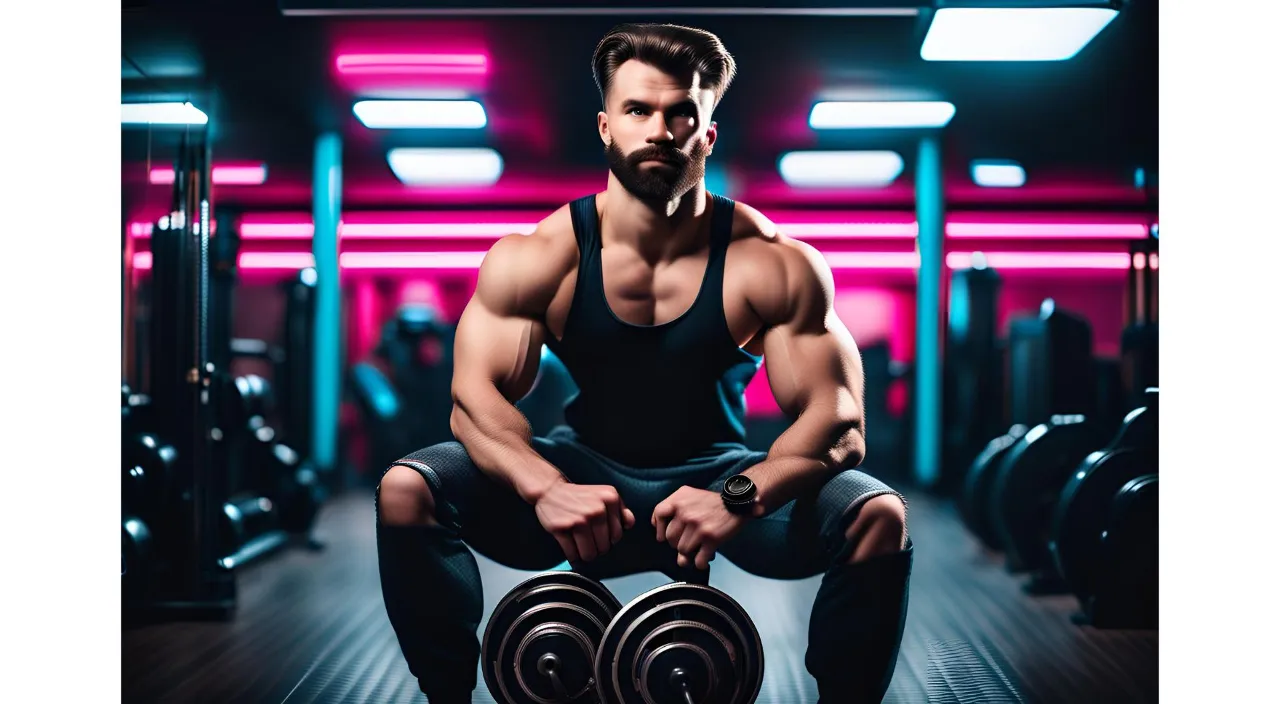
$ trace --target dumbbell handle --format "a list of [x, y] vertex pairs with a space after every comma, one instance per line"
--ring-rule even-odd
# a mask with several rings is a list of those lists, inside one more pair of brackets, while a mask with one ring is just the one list
[[674, 668], [671, 673], [670, 679], [672, 684], [679, 688], [684, 700], [684, 704], [695, 704], [692, 695], [686, 672], [681, 668]]
[[548, 653], [541, 656], [538, 662], [538, 668], [539, 672], [550, 679], [557, 696], [562, 701], [569, 702], [569, 694], [559, 677], [558, 671], [559, 659], [555, 654]]

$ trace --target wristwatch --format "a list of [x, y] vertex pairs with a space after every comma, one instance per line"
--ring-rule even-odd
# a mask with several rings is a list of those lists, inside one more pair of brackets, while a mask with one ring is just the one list
[[748, 477], [742, 474], [738, 474], [726, 479], [721, 494], [722, 500], [727, 509], [732, 513], [742, 515], [751, 513], [756, 503], [757, 488], [753, 481]]

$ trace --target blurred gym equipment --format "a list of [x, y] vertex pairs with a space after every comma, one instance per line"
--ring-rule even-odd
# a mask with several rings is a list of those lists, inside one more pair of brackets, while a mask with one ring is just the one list
[[1050, 548], [1056, 567], [1084, 608], [1088, 608], [1097, 589], [1103, 564], [1101, 546], [1114, 500], [1122, 488], [1138, 477], [1155, 474], [1158, 467], [1158, 389], [1148, 389], [1144, 405], [1131, 412], [1112, 441], [1105, 447], [1092, 453], [1080, 464], [1062, 492], [1054, 512]]
[[944, 373], [944, 475], [938, 489], [949, 494], [965, 479], [963, 468], [1001, 428], [1004, 404], [1002, 358], [996, 325], [1001, 279], [996, 271], [987, 267], [984, 256], [975, 254], [969, 268], [955, 270], [951, 273]]
[[449, 421], [453, 408], [451, 388], [452, 372], [453, 329], [429, 306], [412, 304], [401, 306], [393, 317], [384, 324], [380, 341], [371, 359], [352, 365], [348, 382], [350, 393], [359, 409], [368, 438], [367, 472], [374, 477], [380, 476], [381, 470], [408, 453], [441, 442], [453, 439]]

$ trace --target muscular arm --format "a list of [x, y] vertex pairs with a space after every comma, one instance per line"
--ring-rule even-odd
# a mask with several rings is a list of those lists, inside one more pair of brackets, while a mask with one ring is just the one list
[[864, 378], [859, 352], [848, 330], [833, 312], [834, 284], [829, 267], [818, 252], [801, 243], [786, 241], [778, 243], [781, 280], [776, 293], [758, 307], [767, 325], [764, 341], [765, 363], [770, 386], [781, 409], [795, 421], [774, 442], [766, 460], [745, 472], [756, 484], [763, 513], [771, 512], [793, 499], [818, 487], [834, 473], [861, 464], [866, 447], [863, 410]]
[[525, 417], [513, 404], [528, 392], [537, 374], [541, 347], [547, 335], [543, 316], [562, 280], [548, 263], [548, 244], [534, 237], [514, 235], [502, 239], [489, 251], [481, 267], [476, 291], [460, 318], [456, 335], [452, 387], [454, 406], [450, 421], [452, 432], [482, 472], [508, 485], [526, 502], [535, 503], [551, 484], [564, 480], [560, 472], [532, 449], [532, 428]]

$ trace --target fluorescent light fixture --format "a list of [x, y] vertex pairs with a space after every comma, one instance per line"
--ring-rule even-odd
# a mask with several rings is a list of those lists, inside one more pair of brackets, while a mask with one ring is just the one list
[[341, 233], [344, 238], [489, 238], [498, 238], [513, 234], [529, 235], [537, 228], [537, 223], [498, 223], [480, 222], [472, 223], [388, 222], [386, 223], [343, 223]]
[[[1124, 252], [985, 252], [987, 266], [995, 269], [1086, 270], [1128, 270], [1130, 262], [1130, 255]], [[958, 269], [969, 268], [974, 252], [951, 252], [946, 255], [947, 268]]]
[[208, 116], [191, 103], [166, 102], [168, 103], [125, 103], [121, 105], [121, 124], [130, 126], [161, 125], [179, 126], [190, 125], [204, 125], [208, 123]]
[[822, 254], [832, 270], [848, 270], [852, 269], [871, 270], [913, 270], [919, 267], [920, 259], [917, 252], [830, 252]]
[[[267, 173], [266, 164], [254, 166], [241, 166], [215, 165], [212, 169], [212, 180], [214, 185], [260, 185], [265, 183]], [[157, 167], [151, 169], [149, 177], [150, 183], [154, 185], [168, 185], [173, 183], [175, 178], [174, 170], [169, 167]]]
[[401, 148], [391, 150], [388, 155], [389, 166], [400, 181], [408, 185], [451, 186], [488, 186], [497, 182], [503, 170], [503, 160], [496, 151], [486, 148]]
[[1072, 58], [1118, 15], [1117, 9], [1100, 7], [1073, 7], [1005, 8], [942, 8], [935, 12], [921, 48], [921, 57], [928, 61], [1060, 61]]
[[815, 222], [793, 223], [780, 222], [777, 226], [779, 231], [788, 236], [801, 240], [816, 239], [875, 238], [915, 238], [919, 232], [915, 222], [904, 223], [850, 222]]
[[952, 103], [943, 101], [826, 101], [815, 104], [810, 113], [809, 124], [812, 129], [865, 129], [888, 128], [940, 128], [946, 126], [955, 114], [956, 108]]
[[[1132, 256], [1125, 252], [990, 252], [955, 251], [947, 254], [945, 259], [948, 269], [969, 269], [979, 262], [996, 269], [1016, 269], [1046, 271], [1065, 270], [1128, 270]], [[340, 253], [339, 268], [355, 270], [472, 270], [479, 268], [487, 252], [483, 251], [367, 251]], [[920, 264], [919, 254], [915, 252], [886, 252], [837, 251], [822, 253], [832, 270], [916, 270]], [[239, 258], [239, 268], [255, 270], [298, 271], [315, 266], [311, 252], [290, 252], [242, 252]], [[153, 268], [152, 252], [137, 252], [133, 260], [135, 269], [146, 270]], [[1158, 267], [1158, 255], [1150, 254], [1140, 266]]]
[[336, 67], [339, 73], [350, 75], [360, 74], [369, 75], [466, 75], [485, 74], [487, 70], [487, 57], [483, 54], [454, 54], [400, 53], [398, 54], [347, 54], [339, 55], [336, 60]]
[[354, 103], [353, 112], [363, 125], [372, 129], [411, 129], [415, 128], [438, 129], [472, 129], [486, 127], [487, 116], [481, 103], [471, 100], [365, 100]]
[[[314, 267], [314, 256], [308, 252], [244, 252], [239, 255], [238, 265], [241, 269], [264, 270], [301, 270], [310, 267]], [[153, 252], [139, 252], [134, 255], [133, 263], [136, 270], [150, 270], [153, 265]]]
[[482, 251], [453, 251], [451, 252], [345, 252], [340, 254], [339, 262], [340, 268], [349, 269], [478, 269], [487, 253]]
[[975, 184], [984, 187], [1020, 187], [1025, 184], [1026, 176], [1025, 171], [1021, 165], [1014, 161], [1004, 160], [976, 160], [971, 163], [971, 175]]
[[240, 238], [245, 239], [311, 239], [314, 234], [314, 228], [312, 222], [242, 222], [240, 226]]
[[1002, 223], [952, 222], [946, 224], [946, 236], [953, 238], [984, 239], [1038, 239], [1146, 239], [1146, 227], [1139, 223], [1074, 223], [1070, 222], [1048, 223], [1024, 223], [1008, 222]]
[[779, 161], [778, 169], [781, 176], [788, 185], [799, 187], [881, 187], [890, 184], [902, 173], [904, 162], [900, 155], [891, 151], [800, 151], [784, 154]]
[[[340, 237], [356, 239], [495, 239], [511, 234], [532, 234], [542, 213], [478, 212], [464, 216], [454, 212], [434, 221], [427, 214], [415, 216], [392, 212], [352, 213], [357, 222], [339, 222]], [[1047, 239], [1135, 240], [1148, 238], [1148, 225], [1140, 222], [1107, 221], [1081, 222], [1063, 219], [1056, 221], [953, 221], [946, 224], [946, 237], [958, 239], [1042, 240]], [[777, 212], [769, 215], [783, 234], [803, 240], [884, 239], [909, 239], [917, 236], [918, 226], [914, 220], [891, 221], [859, 220], [859, 214], [832, 213]], [[301, 213], [276, 213], [247, 216], [240, 222], [240, 236], [245, 239], [311, 239], [314, 228], [308, 216]], [[128, 225], [131, 236], [143, 238], [151, 236], [154, 224], [146, 221], [134, 221]], [[1158, 224], [1151, 224], [1151, 231], [1158, 231]]]

